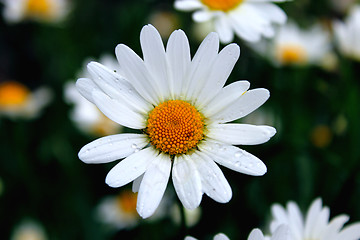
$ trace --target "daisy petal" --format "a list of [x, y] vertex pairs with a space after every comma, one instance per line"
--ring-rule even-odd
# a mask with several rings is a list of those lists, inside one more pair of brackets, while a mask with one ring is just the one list
[[142, 134], [117, 134], [119, 135], [106, 136], [89, 143], [80, 149], [78, 156], [81, 160], [86, 163], [105, 163], [124, 158], [144, 147], [149, 143], [147, 136]]
[[259, 229], [253, 229], [250, 234], [248, 238], [248, 240], [263, 240], [264, 238], [264, 236], [261, 230]]
[[158, 154], [158, 152], [151, 147], [144, 149], [129, 156], [123, 160], [113, 167], [107, 175], [105, 180], [108, 185], [115, 188], [120, 187], [129, 183], [137, 178], [145, 172], [149, 164], [155, 159]]
[[213, 239], [216, 240], [229, 240], [229, 239], [225, 234], [221, 233], [217, 234], [216, 234]]
[[167, 71], [167, 65], [164, 46], [160, 35], [158, 31], [151, 25], [147, 25], [142, 28], [140, 35], [140, 41], [143, 54], [144, 63], [151, 77], [151, 82], [155, 85], [154, 88], [157, 92], [161, 102], [168, 98], [168, 85], [167, 78], [168, 80]]
[[191, 156], [193, 159], [201, 178], [203, 192], [207, 194], [211, 198], [218, 202], [222, 203], [226, 203], [231, 199], [232, 195], [232, 191], [230, 186], [219, 167], [215, 164], [213, 160], [206, 155], [200, 152], [196, 152]]
[[251, 84], [247, 81], [238, 81], [228, 85], [221, 89], [219, 93], [208, 103], [202, 108], [198, 108], [203, 112], [204, 115], [209, 116], [214, 115], [214, 114], [223, 110], [229, 105], [244, 94], [249, 88]]
[[118, 101], [117, 99], [113, 99], [104, 93], [98, 90], [93, 90], [92, 96], [96, 105], [107, 117], [121, 125], [131, 128], [136, 129], [144, 129], [146, 126], [146, 122], [144, 116], [138, 113], [131, 109], [126, 105], [122, 102]]
[[209, 72], [209, 65], [211, 66], [213, 62], [216, 58], [218, 54], [219, 46], [219, 41], [218, 34], [214, 33], [210, 33], [203, 41], [199, 47], [193, 59], [189, 71], [189, 75], [185, 79], [184, 84], [182, 88], [182, 92], [186, 97], [186, 98], [190, 99], [194, 96], [198, 96], [199, 92], [206, 83]]
[[90, 62], [87, 67], [89, 72], [93, 77], [94, 81], [99, 87], [105, 93], [112, 98], [120, 99], [128, 104], [128, 106], [132, 107], [133, 109], [145, 114], [151, 110], [152, 106], [144, 99], [139, 95], [129, 82], [128, 82], [118, 74], [99, 63], [95, 62]]
[[[336, 239], [335, 237], [340, 231], [343, 226], [349, 219], [350, 218], [346, 215], [339, 215], [332, 219], [330, 223], [329, 223], [324, 231], [324, 236], [323, 234], [322, 238], [328, 240]], [[347, 239], [349, 238], [344, 238]]]
[[159, 102], [156, 97], [157, 95], [151, 82], [149, 78], [149, 73], [146, 68], [141, 58], [128, 47], [122, 44], [118, 44], [115, 50], [117, 59], [119, 63], [122, 70], [122, 74], [134, 87], [139, 94], [145, 99], [153, 105], [157, 105]]
[[208, 127], [208, 132], [207, 137], [214, 139], [214, 140], [235, 145], [250, 145], [261, 144], [268, 141], [276, 132], [275, 128], [268, 126], [260, 126], [245, 124], [214, 124], [209, 126]]
[[317, 198], [311, 205], [306, 215], [305, 223], [304, 236], [305, 238], [310, 237], [310, 234], [315, 224], [317, 217], [320, 214], [322, 206], [322, 200], [319, 198]]
[[182, 30], [178, 30], [173, 32], [169, 38], [167, 45], [166, 52], [170, 68], [169, 87], [172, 99], [174, 99], [180, 95], [183, 80], [189, 68], [191, 62], [190, 49], [188, 40], [185, 34]]
[[169, 156], [164, 154], [159, 154], [150, 164], [147, 169], [145, 173], [142, 181], [140, 187], [137, 200], [137, 211], [141, 217], [146, 218], [152, 215], [155, 211], [160, 203], [166, 188], [169, 179], [171, 168], [171, 160]]
[[288, 215], [291, 220], [289, 226], [292, 233], [295, 237], [295, 239], [301, 239], [304, 231], [303, 221], [301, 212], [298, 206], [298, 205], [293, 202], [289, 202], [287, 205], [288, 213]]
[[186, 209], [194, 209], [199, 206], [202, 198], [201, 184], [201, 180], [198, 172], [196, 169], [196, 165], [190, 157], [186, 155], [175, 156], [172, 172], [172, 178], [175, 190], [180, 200]]
[[213, 17], [212, 13], [211, 13], [207, 11], [196, 11], [192, 16], [194, 21], [197, 22], [203, 22], [208, 21]]
[[234, 38], [234, 33], [232, 29], [230, 24], [228, 23], [227, 18], [218, 18], [220, 19], [216, 19], [214, 23], [215, 25], [216, 32], [218, 32], [219, 36], [221, 42], [227, 44], [225, 43], [230, 43]]
[[205, 105], [217, 94], [218, 94], [223, 87], [240, 55], [240, 47], [236, 44], [230, 44], [221, 50], [216, 59], [211, 69], [205, 84], [198, 96], [196, 104], [200, 108]]
[[192, 11], [202, 7], [202, 3], [201, 5], [200, 1], [187, 0], [183, 0], [181, 1], [175, 1], [174, 5], [175, 9], [186, 11]]
[[94, 101], [92, 97], [92, 92], [93, 90], [98, 89], [99, 91], [99, 87], [90, 79], [86, 78], [81, 78], [76, 81], [76, 87], [81, 95], [91, 102], [94, 103]]
[[278, 204], [274, 204], [271, 208], [271, 210], [274, 220], [270, 225], [270, 229], [273, 234], [281, 224], [288, 224], [288, 218], [287, 214], [285, 210], [282, 206]]
[[321, 211], [317, 218], [313, 227], [313, 230], [310, 236], [312, 240], [313, 239], [318, 239], [322, 237], [323, 231], [327, 225], [329, 220], [330, 211], [328, 207], [324, 207]]
[[138, 192], [141, 184], [141, 182], [143, 178], [144, 174], [140, 176], [134, 180], [132, 186], [132, 190], [134, 193]]
[[268, 99], [270, 95], [268, 90], [259, 88], [257, 89], [249, 90], [242, 95], [230, 105], [226, 107], [222, 110], [210, 116], [213, 120], [218, 122], [223, 123], [229, 122], [243, 117], [249, 114], [255, 110], [259, 107]]
[[286, 23], [287, 17], [285, 13], [281, 8], [276, 5], [272, 3], [262, 3], [264, 4], [259, 4], [256, 6], [258, 11], [261, 11], [265, 17], [266, 16], [271, 22], [282, 24]]
[[283, 224], [284, 225], [280, 225], [275, 231], [271, 239], [272, 240], [285, 240], [289, 239], [290, 234], [290, 230], [289, 230], [288, 226]]
[[212, 159], [219, 164], [235, 171], [250, 175], [256, 176], [260, 176], [265, 174], [267, 170], [266, 166], [261, 160], [245, 151], [236, 147], [229, 145], [225, 145], [220, 143], [207, 140], [202, 142], [204, 143], [198, 146], [200, 150], [208, 155]]
[[360, 223], [355, 223], [347, 226], [340, 232], [337, 239], [355, 240], [358, 240], [360, 237]]

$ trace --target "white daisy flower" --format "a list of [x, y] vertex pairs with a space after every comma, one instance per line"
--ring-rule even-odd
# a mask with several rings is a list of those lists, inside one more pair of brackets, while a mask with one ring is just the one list
[[345, 20], [345, 22], [339, 21], [334, 21], [333, 26], [335, 36], [338, 47], [340, 52], [344, 55], [355, 60], [360, 61], [360, 43], [359, 45], [360, 39], [360, 5], [355, 5], [351, 10], [349, 16]]
[[[216, 234], [213, 239], [214, 240], [230, 240], [225, 234], [221, 233], [217, 234]], [[184, 240], [198, 240], [195, 238], [190, 236], [186, 236]]]
[[0, 0], [4, 5], [4, 17], [8, 22], [13, 23], [21, 21], [25, 19], [31, 19], [40, 21], [51, 22], [57, 22], [63, 19], [67, 14], [69, 10], [69, 5], [67, 0]]
[[324, 61], [331, 55], [331, 40], [329, 34], [319, 25], [315, 25], [307, 30], [301, 30], [294, 22], [290, 22], [280, 28], [274, 38], [270, 41], [263, 41], [253, 45], [252, 48], [260, 54], [272, 61], [276, 66], [293, 65], [308, 65], [313, 64], [321, 65], [325, 63]]
[[305, 216], [303, 216], [297, 204], [293, 202], [289, 202], [285, 208], [277, 204], [273, 205], [272, 210], [273, 219], [270, 225], [271, 232], [274, 232], [280, 225], [284, 224], [289, 225], [291, 240], [358, 240], [360, 237], [360, 222], [349, 225], [343, 228], [343, 225], [349, 220], [348, 216], [343, 214], [335, 217], [329, 222], [330, 211], [328, 207], [323, 207], [321, 198], [317, 198], [311, 205]]
[[213, 29], [219, 33], [220, 41], [223, 43], [230, 43], [234, 38], [234, 33], [239, 37], [247, 41], [254, 42], [260, 40], [261, 36], [269, 38], [274, 36], [273, 23], [280, 24], [285, 24], [287, 17], [283, 10], [271, 2], [281, 2], [284, 0], [176, 0], [174, 6], [176, 9], [186, 11], [195, 11], [193, 15], [193, 20], [196, 22], [204, 22], [209, 21], [213, 23]]
[[18, 82], [14, 81], [8, 81], [0, 83], [0, 116], [5, 116], [13, 118], [28, 118], [26, 119], [36, 118], [40, 113], [43, 108], [48, 105], [52, 98], [52, 93], [48, 88], [44, 87], [38, 89], [32, 92], [24, 85]]
[[269, 91], [265, 89], [248, 90], [249, 82], [239, 81], [223, 87], [239, 56], [240, 50], [236, 44], [230, 44], [219, 53], [219, 39], [217, 33], [211, 33], [202, 43], [191, 61], [188, 39], [182, 30], [174, 31], [169, 39], [165, 50], [160, 35], [152, 25], [146, 25], [141, 32], [140, 39], [144, 61], [125, 45], [121, 44], [116, 47], [116, 54], [121, 68], [120, 74], [113, 72], [101, 64], [93, 62], [87, 66], [93, 78], [82, 78], [77, 81], [77, 88], [83, 96], [98, 106], [101, 111], [112, 120], [126, 127], [140, 130], [141, 133], [121, 134], [100, 138], [84, 146], [79, 153], [79, 158], [86, 163], [105, 163], [124, 158], [107, 174], [106, 183], [112, 187], [120, 187], [133, 181], [133, 189], [138, 192], [137, 210], [142, 217], [146, 218], [153, 214], [160, 202], [166, 188], [171, 170], [173, 183], [178, 196], [185, 208], [194, 209], [199, 206], [204, 193], [220, 203], [228, 202], [232, 196], [232, 191], [222, 172], [216, 163], [242, 173], [256, 176], [265, 174], [266, 166], [260, 159], [233, 145], [252, 145], [267, 142], [277, 131], [271, 126], [257, 126], [246, 124], [233, 124], [227, 123], [251, 113], [265, 102], [269, 96]]

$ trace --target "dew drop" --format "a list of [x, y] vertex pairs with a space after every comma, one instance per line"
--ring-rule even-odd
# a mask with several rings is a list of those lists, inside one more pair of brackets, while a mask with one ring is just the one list
[[137, 145], [135, 143], [130, 146], [132, 147], [130, 148], [137, 149]]
[[234, 154], [235, 158], [240, 158], [242, 155], [243, 154], [239, 151]]
[[140, 151], [140, 148], [137, 148], [133, 151], [136, 153]]

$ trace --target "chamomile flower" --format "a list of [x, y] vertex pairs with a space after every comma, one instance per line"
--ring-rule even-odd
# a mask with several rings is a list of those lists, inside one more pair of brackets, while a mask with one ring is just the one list
[[350, 10], [350, 15], [346, 18], [344, 22], [340, 21], [334, 21], [333, 26], [334, 32], [339, 51], [344, 55], [355, 60], [360, 61], [360, 47], [359, 43], [360, 39], [360, 5], [356, 5]]
[[13, 23], [28, 19], [47, 22], [57, 22], [61, 20], [65, 17], [68, 12], [69, 8], [67, 0], [0, 0], [0, 1], [4, 3], [4, 16], [7, 21]]
[[5, 116], [13, 118], [24, 118], [29, 119], [37, 117], [42, 109], [49, 103], [52, 97], [52, 93], [48, 88], [44, 87], [38, 89], [33, 92], [24, 85], [19, 82], [13, 81], [8, 81], [0, 83], [0, 116]]
[[277, 66], [292, 65], [323, 65], [325, 60], [331, 55], [330, 35], [319, 25], [315, 25], [309, 29], [305, 30], [300, 29], [294, 22], [290, 22], [279, 28], [279, 30], [273, 39], [269, 41], [263, 41], [257, 44], [252, 45], [252, 48], [260, 54], [269, 59]]
[[274, 232], [280, 225], [285, 224], [289, 226], [290, 232], [290, 240], [356, 240], [360, 238], [360, 222], [349, 225], [343, 228], [343, 225], [349, 220], [348, 216], [343, 214], [335, 217], [329, 222], [330, 211], [328, 207], [323, 207], [321, 198], [316, 198], [309, 208], [306, 215], [302, 214], [297, 204], [293, 202], [289, 202], [285, 208], [277, 204], [272, 206], [272, 211], [273, 219], [270, 225], [271, 232]]
[[228, 123], [249, 114], [263, 104], [269, 98], [269, 91], [265, 89], [248, 90], [249, 82], [239, 81], [223, 87], [241, 53], [237, 44], [229, 44], [219, 54], [219, 39], [216, 33], [208, 34], [191, 61], [188, 39], [182, 30], [172, 32], [165, 51], [160, 35], [153, 26], [147, 25], [141, 30], [140, 39], [144, 61], [125, 45], [121, 44], [116, 47], [116, 53], [120, 66], [120, 70], [117, 74], [99, 63], [92, 62], [87, 66], [93, 78], [82, 78], [77, 81], [77, 88], [83, 96], [93, 103], [107, 116], [114, 121], [126, 127], [139, 130], [138, 134], [134, 133], [114, 135], [98, 139], [84, 146], [79, 153], [79, 158], [86, 163], [106, 163], [123, 158], [107, 175], [106, 182], [110, 187], [118, 187], [133, 182], [133, 190], [138, 191], [137, 211], [144, 219], [152, 215], [159, 204], [166, 188], [171, 172], [175, 191], [185, 208], [194, 209], [199, 206], [203, 193], [221, 203], [228, 202], [232, 196], [232, 191], [217, 163], [239, 172], [257, 176], [265, 174], [266, 166], [260, 159], [241, 149], [231, 145], [251, 145], [265, 143], [277, 132], [273, 127]]
[[260, 40], [261, 36], [269, 38], [274, 36], [273, 24], [284, 24], [287, 18], [286, 15], [281, 8], [271, 2], [282, 2], [282, 0], [210, 0], [176, 0], [174, 5], [176, 9], [186, 11], [195, 11], [193, 15], [193, 20], [196, 22], [211, 22], [215, 31], [219, 33], [220, 41], [223, 43], [230, 43], [234, 38], [234, 33], [239, 37], [247, 41], [254, 42]]

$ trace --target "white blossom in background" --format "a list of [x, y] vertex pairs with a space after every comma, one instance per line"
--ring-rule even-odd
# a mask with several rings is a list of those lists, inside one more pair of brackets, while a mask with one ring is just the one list
[[103, 198], [99, 204], [96, 211], [96, 216], [98, 220], [111, 228], [118, 230], [125, 229], [129, 229], [134, 227], [138, 224], [141, 219], [136, 210], [136, 204], [137, 194], [129, 190], [125, 190], [121, 192], [116, 196], [108, 196]]
[[285, 24], [287, 17], [283, 10], [272, 2], [284, 2], [281, 0], [267, 0], [263, 1], [255, 0], [176, 0], [174, 6], [177, 10], [188, 11], [195, 11], [193, 14], [193, 20], [196, 22], [212, 22], [213, 30], [219, 34], [220, 40], [223, 43], [228, 43], [234, 40], [234, 34], [243, 39], [250, 42], [255, 42], [260, 40], [262, 36], [269, 38], [274, 37], [274, 24]]
[[116, 47], [116, 53], [120, 66], [120, 72], [115, 72], [96, 62], [89, 63], [88, 68], [92, 78], [80, 78], [77, 82], [78, 91], [87, 99], [94, 104], [108, 117], [119, 124], [136, 130], [140, 133], [119, 134], [100, 138], [84, 146], [79, 153], [79, 158], [86, 163], [106, 163], [123, 158], [107, 175], [106, 182], [110, 187], [121, 187], [133, 181], [133, 190], [138, 191], [137, 211], [144, 218], [151, 216], [159, 205], [166, 188], [171, 172], [175, 191], [185, 208], [194, 209], [199, 206], [204, 193], [216, 201], [223, 203], [228, 202], [232, 196], [231, 188], [217, 163], [236, 171], [250, 175], [259, 176], [267, 172], [266, 166], [260, 159], [233, 145], [254, 145], [266, 142], [277, 132], [273, 127], [228, 123], [248, 115], [264, 103], [269, 98], [269, 91], [263, 88], [249, 90], [249, 81], [238, 81], [223, 87], [241, 53], [237, 44], [230, 44], [219, 52], [219, 36], [215, 33], [209, 34], [200, 46], [192, 60], [191, 60], [189, 43], [184, 32], [180, 30], [172, 32], [165, 49], [159, 33], [152, 25], [147, 25], [141, 30], [140, 39], [144, 61], [126, 45], [120, 44]]
[[11, 23], [16, 23], [28, 19], [45, 22], [59, 22], [65, 18], [69, 11], [69, 4], [67, 0], [0, 0], [4, 5], [3, 13], [5, 20]]
[[0, 117], [3, 116], [13, 118], [33, 119], [39, 116], [43, 108], [49, 104], [52, 98], [52, 93], [49, 88], [45, 87], [41, 87], [33, 91], [32, 91], [20, 82], [12, 81], [6, 81], [0, 83]]
[[279, 225], [271, 236], [264, 236], [261, 230], [259, 229], [253, 229], [248, 238], [248, 240], [290, 240], [290, 234], [289, 227], [286, 225]]
[[354, 5], [344, 22], [338, 20], [333, 22], [333, 28], [338, 49], [343, 55], [358, 61], [360, 61], [360, 43], [359, 45], [360, 39], [360, 5]]
[[306, 30], [300, 29], [294, 22], [290, 22], [285, 25], [280, 27], [274, 38], [268, 41], [262, 41], [256, 44], [251, 45], [252, 48], [261, 55], [267, 58], [277, 66], [294, 65], [317, 65], [326, 67], [327, 65], [336, 64], [331, 62], [327, 63], [326, 61], [332, 61], [333, 54], [331, 50], [331, 41], [329, 33], [319, 25], [317, 24]]
[[[214, 240], [230, 240], [225, 234], [221, 233], [217, 234], [216, 234], [213, 239]], [[195, 238], [190, 236], [186, 236], [184, 240], [198, 240]]]
[[272, 233], [281, 225], [288, 225], [290, 230], [290, 240], [358, 240], [360, 237], [360, 222], [353, 223], [344, 227], [344, 224], [349, 220], [349, 216], [344, 214], [334, 217], [331, 221], [329, 220], [330, 212], [329, 208], [325, 206], [322, 206], [322, 200], [318, 198], [313, 201], [313, 202], [305, 215], [302, 214], [297, 204], [293, 202], [289, 202], [285, 208], [278, 204], [272, 205], [272, 215], [273, 219], [270, 224], [270, 229]]
[[[79, 129], [85, 133], [93, 135], [102, 136], [119, 133], [122, 131], [122, 126], [111, 120], [104, 115], [94, 104], [90, 102], [79, 93], [75, 86], [75, 82], [69, 82], [64, 85], [64, 98], [67, 103], [73, 105], [73, 107], [70, 113], [70, 118], [76, 125]], [[99, 62], [108, 68], [115, 72], [119, 70], [119, 65], [114, 57], [110, 55], [106, 54], [99, 57]], [[90, 60], [86, 60], [86, 63], [81, 70], [77, 76], [90, 77], [91, 76], [87, 69], [87, 64]]]
[[[264, 236], [261, 230], [256, 228], [252, 230], [248, 237], [248, 240], [290, 240], [290, 238], [289, 227], [285, 225], [280, 225], [275, 231], [273, 235], [271, 236]], [[214, 240], [230, 240], [225, 234], [221, 233], [220, 233], [216, 235], [215, 235], [213, 239]], [[195, 238], [190, 236], [186, 236], [184, 240], [198, 240]]]
[[29, 220], [24, 220], [17, 225], [14, 229], [12, 234], [10, 240], [46, 240], [48, 239], [46, 235], [45, 231], [42, 225], [41, 225], [37, 222], [33, 220], [27, 219]]
[[[107, 196], [102, 199], [98, 205], [96, 209], [96, 219], [102, 223], [106, 226], [111, 230], [117, 230], [130, 229], [135, 227], [143, 221], [139, 215], [136, 209], [137, 199], [137, 193], [135, 193], [130, 190], [122, 190], [119, 194], [111, 196]], [[162, 200], [162, 204], [156, 210], [154, 214], [149, 218], [144, 221], [155, 221], [160, 219], [169, 214], [168, 206], [170, 205], [170, 201], [165, 194]]]
[[71, 120], [75, 123], [78, 128], [85, 133], [93, 135], [102, 136], [119, 133], [122, 131], [122, 126], [113, 121], [108, 118], [92, 103], [87, 100], [78, 92], [76, 88], [75, 83], [71, 82], [67, 82], [64, 87], [64, 97], [66, 102], [73, 105], [72, 109], [69, 116]]

